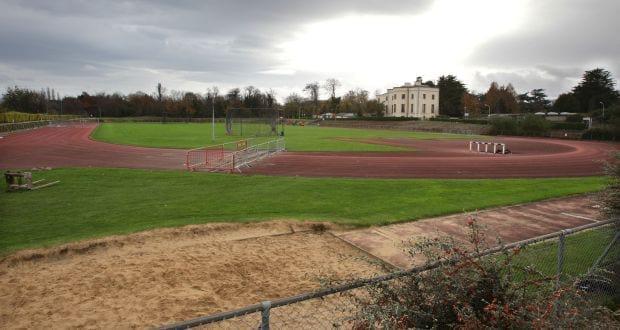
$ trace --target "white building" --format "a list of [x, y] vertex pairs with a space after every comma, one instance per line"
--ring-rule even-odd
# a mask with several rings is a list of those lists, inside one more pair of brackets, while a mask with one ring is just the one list
[[392, 88], [387, 90], [387, 92], [378, 96], [379, 100], [384, 106], [384, 115], [387, 117], [416, 117], [422, 119], [432, 118], [438, 116], [439, 112], [439, 88], [425, 85], [422, 82], [422, 77], [417, 77], [415, 84], [406, 83], [402, 86]]

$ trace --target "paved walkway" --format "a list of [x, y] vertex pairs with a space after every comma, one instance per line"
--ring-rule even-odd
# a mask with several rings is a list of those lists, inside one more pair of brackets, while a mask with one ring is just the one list
[[[487, 241], [494, 242], [496, 237], [500, 237], [504, 243], [515, 242], [542, 235], [599, 221], [599, 212], [597, 204], [589, 195], [578, 196], [492, 209], [478, 212], [477, 217], [479, 223], [486, 228]], [[406, 251], [406, 245], [410, 242], [426, 237], [451, 236], [460, 241], [467, 241], [467, 215], [463, 214], [426, 219], [412, 222], [338, 233], [336, 235], [345, 241], [390, 264], [400, 268], [410, 267], [422, 260], [418, 258], [412, 258]]]

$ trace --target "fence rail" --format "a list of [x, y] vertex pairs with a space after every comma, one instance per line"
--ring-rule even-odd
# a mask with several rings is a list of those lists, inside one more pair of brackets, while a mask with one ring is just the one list
[[[278, 328], [300, 327], [325, 328], [337, 327], [343, 319], [349, 319], [354, 307], [349, 302], [337, 301], [337, 295], [378, 283], [393, 280], [444, 266], [456, 260], [450, 259], [428, 263], [408, 269], [374, 277], [350, 282], [344, 284], [294, 296], [270, 301], [265, 301], [239, 309], [206, 316], [160, 327], [160, 329], [184, 329], [202, 326], [209, 328], [253, 328], [268, 329], [276, 324]], [[500, 245], [470, 256], [476, 258], [493, 255], [503, 251], [530, 246], [545, 242], [557, 240], [555, 265], [547, 265], [555, 270], [559, 285], [559, 280], [565, 271], [565, 264], [567, 260], [567, 237], [589, 230], [609, 228], [618, 219], [613, 219], [576, 227], [505, 245]], [[592, 259], [590, 266], [586, 268], [586, 273], [591, 273], [609, 254], [613, 247], [619, 249], [619, 233], [615, 234], [602, 252], [596, 252]], [[297, 305], [303, 307], [301, 311], [297, 311], [294, 317], [289, 309]], [[279, 307], [286, 310], [279, 311]]]
[[71, 119], [58, 119], [52, 120], [30, 121], [26, 122], [6, 123], [0, 124], [0, 133], [7, 133], [38, 128], [52, 126], [52, 127], [73, 126], [99, 122], [98, 118], [73, 118]]
[[211, 171], [220, 171], [231, 172], [237, 170], [244, 166], [249, 166], [253, 163], [264, 158], [285, 150], [285, 143], [284, 138], [279, 138], [259, 143], [258, 139], [247, 139], [199, 148], [188, 150], [186, 154], [186, 168], [190, 171], [204, 170]]

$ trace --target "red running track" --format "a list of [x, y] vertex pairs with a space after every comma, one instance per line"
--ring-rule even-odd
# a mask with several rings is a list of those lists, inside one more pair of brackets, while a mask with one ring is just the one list
[[417, 151], [389, 153], [326, 153], [322, 152], [310, 153], [287, 152], [265, 160], [244, 172], [253, 174], [314, 176], [319, 177], [411, 178], [512, 178], [589, 176], [604, 174], [604, 163], [612, 158], [613, 153], [620, 151], [619, 144], [565, 140], [530, 138], [496, 137], [493, 142], [506, 143], [512, 154], [504, 155], [486, 154], [469, 151], [468, 141], [458, 140], [436, 140], [386, 139], [367, 142], [412, 148]]
[[[578, 141], [528, 138], [508, 138], [500, 137], [494, 142], [504, 142], [513, 153], [509, 155], [480, 154], [468, 151], [468, 141], [442, 140], [381, 139], [366, 142], [411, 148], [416, 151], [386, 153], [372, 152], [345, 153], [327, 152], [286, 152], [267, 159], [249, 168], [241, 169], [244, 174], [257, 174], [298, 176], [393, 178], [497, 178], [586, 176], [603, 174], [604, 160], [610, 159], [612, 152], [620, 150], [618, 144]], [[154, 169], [184, 169], [185, 150], [148, 148], [111, 144], [91, 140], [89, 136], [96, 125], [86, 125], [82, 127], [47, 127], [8, 135], [0, 139], [0, 168], [26, 169], [37, 167], [110, 167]]]
[[155, 169], [184, 169], [184, 165], [186, 152], [184, 150], [147, 148], [111, 144], [91, 140], [89, 137], [96, 124], [89, 124], [79, 127], [46, 127], [7, 135], [0, 139], [0, 168], [25, 169], [37, 167], [105, 167]]

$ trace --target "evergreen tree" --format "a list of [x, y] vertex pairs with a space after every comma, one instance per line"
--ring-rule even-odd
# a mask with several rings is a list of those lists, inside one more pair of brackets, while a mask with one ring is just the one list
[[615, 83], [610, 72], [601, 68], [597, 68], [586, 72], [585, 72], [581, 80], [578, 85], [574, 87], [572, 91], [579, 103], [581, 112], [589, 112], [598, 109], [600, 106], [600, 101], [608, 107], [612, 105], [618, 101], [620, 94], [615, 88]]
[[441, 76], [438, 81], [437, 86], [439, 89], [439, 114], [452, 117], [459, 117], [463, 116], [463, 104], [462, 102], [463, 96], [467, 91], [466, 86], [453, 75], [449, 75], [445, 76]]
[[571, 93], [565, 93], [560, 95], [559, 95], [553, 104], [552, 110], [559, 113], [564, 112], [576, 113], [580, 112], [580, 105], [578, 99]]

